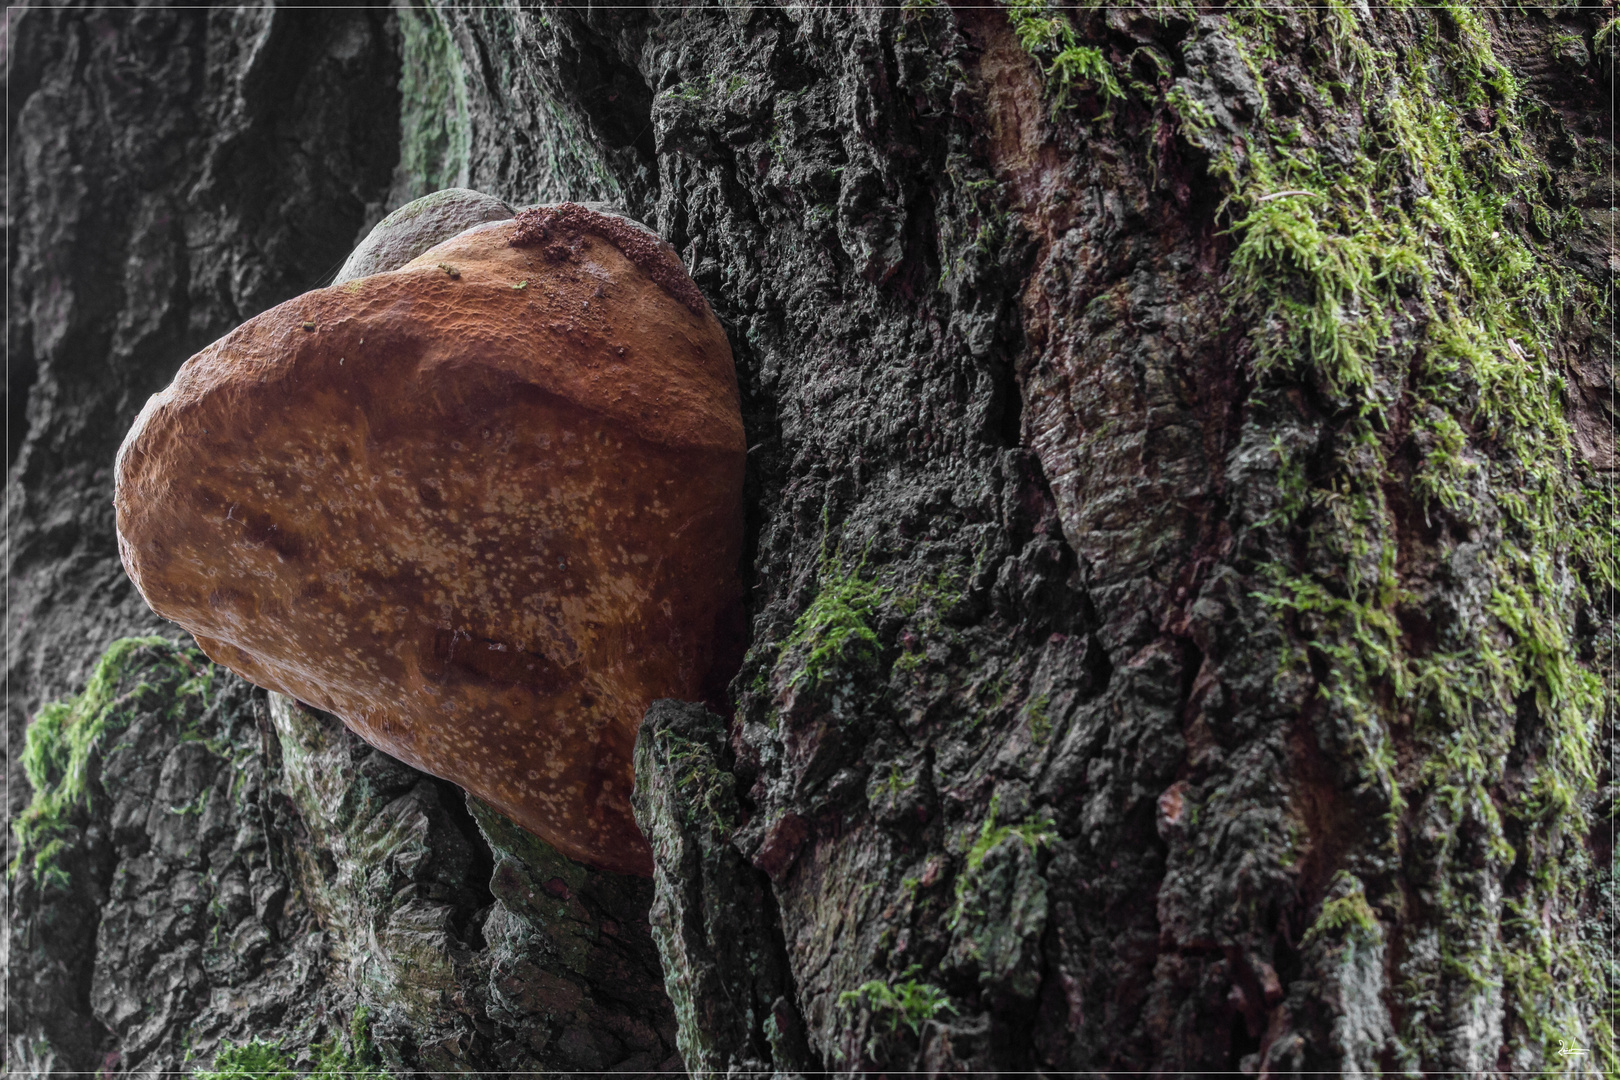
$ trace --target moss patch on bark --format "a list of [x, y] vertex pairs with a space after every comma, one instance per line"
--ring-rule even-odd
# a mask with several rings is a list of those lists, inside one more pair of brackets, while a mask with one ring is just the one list
[[[1129, 77], [1137, 54], [1089, 55], [1084, 72], [1097, 97], [1110, 102], [1123, 81], [1142, 109], [1168, 114], [1220, 184], [1220, 217], [1233, 243], [1226, 286], [1232, 321], [1248, 326], [1249, 372], [1258, 402], [1304, 391], [1332, 438], [1303, 444], [1274, 443], [1282, 501], [1270, 516], [1247, 523], [1271, 557], [1258, 595], [1291, 642], [1279, 672], [1312, 682], [1315, 730], [1382, 820], [1366, 850], [1351, 855], [1355, 888], [1323, 904], [1314, 928], [1399, 925], [1390, 993], [1403, 1018], [1396, 1059], [1408, 1069], [1448, 1066], [1441, 1029], [1458, 1021], [1458, 974], [1482, 1001], [1500, 992], [1508, 1010], [1503, 1060], [1521, 1068], [1551, 1062], [1561, 1044], [1591, 1047], [1605, 1072], [1617, 1069], [1602, 957], [1573, 930], [1596, 874], [1585, 841], [1593, 825], [1602, 732], [1612, 727], [1614, 691], [1598, 674], [1613, 631], [1602, 608], [1617, 586], [1612, 480], [1577, 453], [1569, 369], [1585, 328], [1607, 320], [1610, 295], [1562, 253], [1583, 225], [1578, 210], [1559, 196], [1545, 160], [1549, 112], [1513, 75], [1503, 28], [1469, 5], [1329, 5], [1292, 11], [1237, 4], [1223, 18], [1202, 17], [1191, 4], [1159, 4], [1142, 15], [1197, 24], [1194, 35], [1228, 60], [1214, 88], [1191, 77], [1152, 85]], [[1052, 59], [1053, 50], [1083, 48], [1067, 18], [1021, 0], [1007, 9], [1020, 41], [1042, 64], [1054, 110], [1072, 103], [1072, 76]], [[1469, 610], [1444, 611], [1445, 566], [1469, 558]], [[1285, 50], [1301, 56], [1314, 83], [1282, 92], [1270, 62]]]

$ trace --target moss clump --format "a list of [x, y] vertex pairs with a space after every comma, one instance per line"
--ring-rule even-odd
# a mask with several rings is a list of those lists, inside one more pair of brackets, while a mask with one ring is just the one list
[[838, 997], [838, 1005], [847, 1008], [865, 1006], [875, 1019], [886, 1019], [888, 1034], [897, 1033], [903, 1024], [915, 1035], [920, 1034], [923, 1023], [947, 1012], [954, 1014], [956, 1010], [943, 990], [935, 985], [916, 980], [917, 966], [913, 965], [898, 978], [887, 982], [871, 980], [852, 991], [845, 991]]
[[735, 781], [730, 773], [721, 768], [712, 749], [700, 743], [666, 730], [660, 736], [671, 774], [686, 803], [685, 821], [690, 828], [707, 827], [728, 835], [736, 826], [740, 812], [735, 793]]
[[280, 1044], [254, 1039], [243, 1045], [225, 1045], [217, 1052], [212, 1070], [201, 1070], [196, 1073], [197, 1080], [322, 1080], [388, 1080], [390, 1074], [380, 1067], [379, 1055], [370, 1037], [366, 1008], [357, 1009], [351, 1021], [347, 1048], [337, 1037], [320, 1046], [313, 1070], [294, 1070]]
[[154, 685], [144, 680], [121, 694], [119, 688], [141, 649], [149, 652], [140, 658], [147, 667], [171, 668], [178, 680], [174, 698], [197, 697], [206, 703], [212, 676], [211, 666], [199, 651], [155, 636], [122, 639], [113, 643], [95, 666], [83, 692], [73, 699], [44, 705], [27, 729], [22, 763], [34, 796], [14, 825], [20, 851], [10, 870], [15, 877], [27, 852], [33, 852], [31, 864], [35, 882], [67, 885], [66, 876], [56, 861], [74, 835], [74, 816], [89, 808], [91, 760], [109, 736], [121, 731], [129, 723], [129, 711]]
[[1318, 939], [1333, 940], [1349, 940], [1369, 944], [1381, 941], [1382, 931], [1376, 915], [1367, 901], [1360, 881], [1352, 876], [1341, 871], [1335, 882], [1335, 889], [1345, 894], [1325, 901], [1317, 919], [1307, 931], [1302, 945]]
[[1030, 701], [1026, 708], [1025, 713], [1028, 720], [1032, 738], [1036, 745], [1043, 745], [1050, 739], [1052, 730], [1052, 721], [1048, 712], [1050, 705], [1050, 695], [1042, 694]]
[[927, 658], [925, 653], [921, 651], [908, 651], [904, 652], [896, 659], [892, 670], [904, 676], [911, 676], [920, 668]]
[[296, 1080], [297, 1074], [290, 1069], [285, 1056], [278, 1044], [255, 1039], [246, 1044], [238, 1046], [227, 1045], [218, 1052], [212, 1070], [199, 1071], [195, 1074], [198, 1080]]
[[879, 789], [893, 799], [916, 785], [916, 777], [906, 777], [904, 771], [899, 763], [891, 763], [888, 772], [879, 783]]
[[1037, 818], [1032, 814], [1019, 824], [996, 824], [1000, 806], [1000, 795], [993, 795], [985, 819], [975, 840], [966, 853], [964, 872], [957, 877], [955, 888], [955, 902], [948, 926], [954, 930], [967, 913], [968, 889], [977, 876], [989, 852], [1011, 837], [1015, 837], [1025, 845], [1032, 854], [1049, 845], [1057, 839], [1055, 824], [1051, 818]]
[[[1050, 7], [1046, 0], [1012, 0], [1007, 6], [1009, 21], [1022, 47], [1041, 65], [1053, 95], [1052, 110], [1055, 115], [1069, 106], [1071, 93], [1077, 88], [1094, 92], [1106, 106], [1125, 96], [1111, 65], [1100, 49], [1080, 44], [1073, 24], [1065, 14]], [[1111, 115], [1105, 112], [1098, 119]]]
[[861, 576], [862, 564], [851, 571], [845, 569], [839, 556], [823, 557], [819, 591], [783, 643], [782, 655], [805, 655], [800, 668], [788, 681], [790, 688], [806, 683], [813, 687], [822, 681], [835, 666], [868, 666], [876, 664], [881, 650], [880, 639], [868, 623], [889, 593], [887, 588]]

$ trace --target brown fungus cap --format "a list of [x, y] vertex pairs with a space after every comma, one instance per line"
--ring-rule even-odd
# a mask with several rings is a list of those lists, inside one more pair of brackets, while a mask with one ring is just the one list
[[466, 788], [572, 857], [612, 872], [649, 874], [651, 857], [629, 811], [634, 736], [653, 698], [700, 699], [715, 651], [715, 629], [737, 603], [744, 445], [733, 364], [725, 335], [668, 246], [628, 221], [570, 205], [543, 215], [544, 236], [535, 242], [535, 212], [471, 229], [395, 270], [308, 293], [256, 317], [192, 358], [140, 414], [118, 455], [116, 505], [121, 554], [127, 571], [155, 612], [189, 629], [209, 656], [254, 682], [334, 713], [375, 747]]

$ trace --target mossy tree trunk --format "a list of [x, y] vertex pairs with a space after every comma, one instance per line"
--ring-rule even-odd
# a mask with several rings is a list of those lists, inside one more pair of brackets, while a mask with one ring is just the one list
[[[957, 7], [921, 0], [896, 7], [509, 8], [439, 3], [398, 12], [384, 33], [409, 66], [342, 105], [387, 133], [340, 196], [319, 185], [339, 169], [286, 172], [284, 223], [345, 207], [355, 229], [399, 197], [460, 179], [509, 201], [614, 198], [674, 243], [732, 336], [750, 434], [750, 648], [725, 718], [667, 709], [644, 732], [640, 806], [664, 856], [653, 913], [688, 1064], [887, 1069], [1614, 1071], [1610, 940], [1615, 555], [1610, 117], [1614, 20], [1603, 7], [1151, 5]], [[105, 457], [144, 393], [229, 319], [181, 318], [150, 354], [118, 350], [145, 294], [112, 283], [89, 238], [61, 243], [71, 155], [47, 134], [79, 83], [102, 78], [95, 27], [201, 34], [197, 64], [244, 51], [317, 71], [339, 47], [282, 11], [265, 31], [182, 14], [28, 14], [12, 33], [14, 188], [13, 331], [37, 370], [13, 484], [13, 689], [30, 708], [101, 648], [102, 617], [57, 601], [44, 581], [117, 583], [105, 512]], [[298, 268], [236, 304], [240, 315], [317, 281], [319, 256], [215, 212], [198, 241], [242, 249], [236, 275], [180, 276], [199, 297]], [[215, 150], [203, 189], [180, 165], [151, 165], [153, 199], [224, 190], [250, 159]], [[243, 64], [239, 91], [186, 83], [168, 109], [189, 118], [267, 93]], [[320, 113], [292, 96], [222, 146], [256, 146]], [[337, 125], [308, 134], [312, 163], [352, 152]], [[109, 361], [130, 393], [102, 386]], [[30, 18], [42, 44], [18, 54]]]
[[757, 498], [753, 639], [725, 752], [746, 819], [730, 839], [769, 878], [811, 1049], [830, 1067], [1393, 1069], [1595, 1068], [1557, 1050], [1584, 1046], [1612, 1069], [1602, 911], [1612, 863], [1606, 837], [1614, 574], [1606, 87], [1610, 24], [1596, 8], [1482, 13], [1467, 7], [1067, 7], [1030, 2], [989, 10], [922, 4], [828, 12], [758, 6], [691, 12], [564, 14], [513, 23], [481, 10], [452, 14], [462, 38], [487, 42], [515, 29], [527, 47], [510, 52], [605, 151], [627, 201], [672, 239], [733, 330], [752, 424]]

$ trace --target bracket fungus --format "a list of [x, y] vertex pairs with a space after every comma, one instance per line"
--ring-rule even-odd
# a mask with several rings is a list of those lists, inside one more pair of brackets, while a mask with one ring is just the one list
[[121, 559], [153, 611], [191, 631], [207, 655], [256, 683], [336, 714], [368, 742], [414, 766], [457, 783], [573, 858], [609, 871], [650, 874], [650, 855], [630, 811], [633, 745], [641, 716], [654, 698], [702, 699], [720, 631], [738, 604], [745, 446], [733, 362], [725, 335], [668, 244], [629, 220], [566, 202], [475, 226], [394, 269], [302, 295], [256, 317], [185, 362], [171, 385], [148, 401], [118, 453], [116, 507]]
[[516, 212], [501, 200], [471, 189], [451, 188], [438, 191], [410, 202], [389, 214], [376, 225], [350, 255], [337, 275], [335, 284], [398, 268], [440, 243], [478, 224], [514, 218]]

